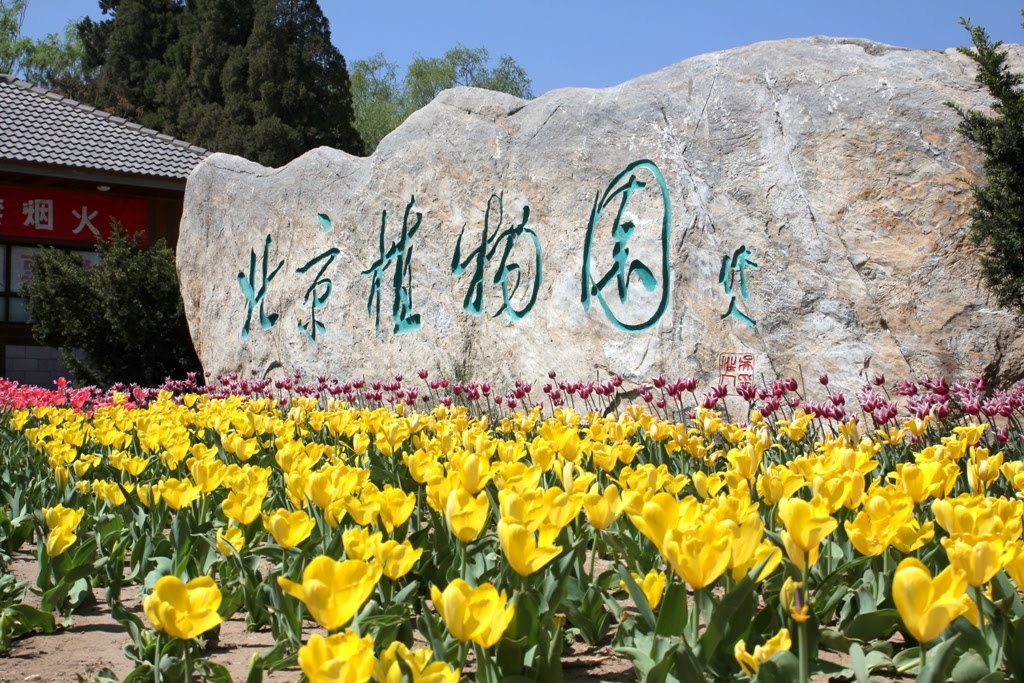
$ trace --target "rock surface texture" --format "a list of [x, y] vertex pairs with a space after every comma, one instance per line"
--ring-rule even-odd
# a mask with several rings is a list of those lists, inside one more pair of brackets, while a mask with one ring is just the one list
[[[472, 88], [445, 91], [385, 139], [372, 157], [358, 158], [324, 147], [273, 170], [221, 153], [207, 158], [189, 178], [177, 255], [185, 309], [199, 356], [206, 371], [272, 374], [300, 369], [307, 375], [380, 378], [424, 368], [462, 379], [540, 379], [554, 368], [562, 378], [589, 379], [616, 373], [637, 381], [659, 373], [717, 379], [721, 353], [749, 355], [743, 370], [758, 382], [803, 372], [808, 381], [825, 371], [841, 386], [855, 387], [865, 359], [892, 378], [981, 373], [1017, 380], [1024, 372], [1021, 318], [995, 307], [979, 279], [966, 216], [981, 159], [956, 131], [957, 117], [944, 101], [982, 108], [990, 100], [974, 81], [974, 64], [956, 52], [914, 51], [853, 39], [811, 38], [764, 43], [697, 57], [609, 89], [558, 89], [532, 101]], [[1014, 65], [1021, 65], [1021, 47], [1011, 46]]]

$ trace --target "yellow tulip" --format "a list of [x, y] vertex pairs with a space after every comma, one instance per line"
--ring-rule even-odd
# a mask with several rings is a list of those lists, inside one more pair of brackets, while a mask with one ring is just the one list
[[412, 674], [412, 683], [456, 683], [460, 680], [461, 670], [453, 670], [443, 661], [432, 662], [433, 653], [430, 648], [421, 648], [411, 651], [401, 641], [393, 641], [381, 654], [373, 677], [380, 683], [404, 683], [405, 679], [401, 660]]
[[216, 538], [216, 542], [218, 550], [225, 555], [232, 555], [231, 546], [237, 552], [241, 552], [244, 545], [244, 536], [240, 528], [236, 526], [230, 526], [223, 529], [218, 529]]
[[252, 493], [238, 492], [232, 490], [225, 498], [221, 506], [222, 510], [226, 516], [240, 524], [247, 525], [256, 519], [260, 514], [264, 496], [257, 491]]
[[741, 667], [748, 676], [754, 676], [757, 672], [761, 663], [767, 661], [777, 653], [790, 650], [792, 643], [788, 629], [784, 628], [762, 645], [755, 646], [752, 654], [747, 652], [745, 640], [740, 639], [734, 647], [734, 656]]
[[337, 561], [329, 557], [322, 555], [313, 559], [303, 571], [301, 585], [283, 577], [277, 577], [278, 586], [286, 593], [303, 602], [316, 622], [329, 631], [336, 630], [348, 623], [374, 590], [381, 575], [381, 566], [377, 563], [369, 563], [358, 560]]
[[941, 498], [951, 489], [959, 472], [959, 467], [953, 462], [948, 459], [918, 463], [900, 463], [896, 465], [894, 472], [890, 472], [887, 476], [911, 496], [915, 503], [921, 503], [931, 497]]
[[967, 578], [952, 567], [948, 567], [933, 578], [927, 568], [917, 558], [905, 558], [898, 566], [893, 578], [892, 590], [894, 603], [905, 626], [919, 643], [926, 643], [938, 637], [956, 617], [970, 614], [973, 605], [966, 593]]
[[528, 576], [546, 565], [561, 553], [563, 547], [556, 545], [540, 545], [531, 530], [522, 524], [500, 520], [497, 526], [499, 540], [503, 551], [511, 567], [522, 576]]
[[143, 605], [145, 614], [155, 628], [179, 639], [191, 639], [219, 625], [223, 621], [218, 612], [222, 598], [220, 590], [212, 578], [203, 575], [184, 584], [177, 576], [169, 575], [163, 577], [156, 582], [152, 593], [145, 598]]
[[[185, 462], [193, 479], [203, 493], [210, 493], [219, 487], [226, 473], [227, 467], [224, 462], [214, 457], [193, 457]], [[192, 450], [196, 453], [201, 444], [197, 444]], [[214, 447], [212, 452], [217, 453]]]
[[692, 588], [699, 590], [716, 581], [728, 569], [731, 553], [732, 534], [723, 525], [707, 523], [681, 529], [677, 528], [669, 530], [664, 539], [661, 551], [664, 557]]
[[376, 549], [382, 541], [383, 536], [382, 532], [370, 532], [366, 527], [354, 527], [343, 532], [342, 537], [346, 558], [367, 561], [375, 555]]
[[791, 561], [801, 570], [816, 562], [820, 543], [838, 526], [838, 522], [829, 514], [827, 505], [821, 497], [815, 496], [810, 502], [797, 498], [784, 499], [778, 503], [778, 514], [786, 529], [781, 535], [785, 550]]
[[116, 507], [123, 505], [126, 499], [124, 490], [118, 482], [98, 480], [93, 482], [93, 491], [98, 498]]
[[604, 530], [617, 520], [623, 509], [623, 505], [618, 488], [614, 484], [608, 485], [601, 494], [596, 483], [583, 498], [583, 504], [585, 512], [590, 523], [596, 530]]
[[325, 637], [314, 633], [307, 643], [298, 650], [298, 662], [309, 683], [363, 683], [372, 677], [376, 666], [373, 639], [369, 636], [361, 637], [351, 629], [344, 632]]
[[46, 542], [46, 552], [48, 557], [56, 557], [64, 553], [77, 540], [77, 536], [74, 532], [74, 527], [58, 526], [52, 528]]
[[200, 489], [190, 481], [186, 479], [168, 478], [160, 483], [160, 498], [173, 510], [178, 510], [184, 507], [190, 506], [200, 495]]
[[374, 550], [375, 557], [381, 565], [383, 574], [392, 580], [396, 580], [407, 574], [423, 553], [423, 548], [416, 548], [407, 540], [400, 543], [394, 540], [390, 539], [382, 543], [378, 544]]
[[748, 561], [744, 564], [733, 565], [731, 573], [733, 579], [739, 581], [758, 565], [765, 563], [759, 575], [754, 580], [759, 583], [763, 581], [774, 572], [781, 562], [784, 552], [770, 540], [764, 539], [757, 547]]
[[941, 543], [946, 552], [952, 568], [964, 576], [968, 584], [974, 587], [981, 587], [988, 583], [1001, 567], [1003, 558], [1004, 545], [1001, 539], [993, 535], [960, 534], [956, 536], [942, 539]]
[[264, 528], [270, 533], [279, 546], [286, 548], [294, 547], [309, 537], [316, 524], [315, 520], [307, 515], [303, 510], [290, 511], [281, 507], [270, 514], [262, 514]]
[[444, 512], [450, 530], [462, 543], [468, 543], [479, 535], [486, 525], [490, 511], [490, 502], [486, 492], [481, 492], [474, 497], [469, 491], [461, 486], [457, 486], [448, 494]]
[[53, 529], [59, 527], [63, 527], [73, 531], [78, 527], [84, 516], [84, 509], [76, 508], [67, 508], [61, 504], [59, 504], [51, 508], [43, 508], [42, 511], [47, 528]]
[[461, 642], [473, 641], [486, 649], [498, 642], [511, 622], [514, 615], [514, 606], [507, 606], [507, 594], [503, 591], [499, 594], [496, 588], [490, 583], [484, 583], [474, 589], [463, 579], [457, 578], [448, 585], [442, 593], [436, 586], [431, 585], [431, 599], [452, 635]]
[[1007, 546], [1004, 557], [1004, 569], [1016, 585], [1018, 590], [1024, 590], [1024, 542], [1017, 541]]
[[412, 493], [407, 494], [401, 489], [388, 486], [377, 497], [379, 508], [378, 514], [386, 532], [390, 534], [394, 529], [403, 525], [407, 522], [416, 506], [416, 495]]
[[[632, 577], [643, 593], [651, 609], [656, 609], [663, 595], [667, 579], [666, 573], [653, 568], [645, 575], [641, 577], [637, 572], [630, 572]], [[624, 581], [620, 581], [620, 587], [624, 590], [628, 590]]]

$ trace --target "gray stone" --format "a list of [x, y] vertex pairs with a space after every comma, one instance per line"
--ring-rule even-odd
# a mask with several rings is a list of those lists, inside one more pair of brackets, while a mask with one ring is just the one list
[[[658, 373], [715, 379], [721, 352], [753, 353], [755, 379], [827, 372], [839, 386], [855, 387], [865, 360], [891, 378], [979, 372], [1014, 380], [1024, 372], [1020, 318], [996, 307], [980, 282], [975, 248], [968, 238], [969, 180], [978, 178], [981, 158], [956, 131], [957, 118], [944, 101], [984, 107], [989, 99], [975, 83], [973, 64], [959, 53], [901, 49], [861, 40], [818, 37], [765, 43], [703, 55], [609, 89], [560, 89], [531, 101], [465, 87], [444, 92], [388, 136], [368, 159], [321, 147], [276, 170], [218, 153], [205, 160], [189, 178], [177, 255], [185, 307], [199, 357], [207, 371], [265, 374], [301, 369], [308, 375], [383, 377], [423, 369], [477, 379], [541, 378], [552, 368], [562, 377], [586, 379], [618, 373], [637, 381]], [[662, 242], [663, 201], [652, 172], [640, 167], [620, 227], [634, 227], [623, 266], [647, 264], [654, 289], [647, 291], [635, 267], [622, 305], [614, 277], [583, 306], [584, 250], [592, 211], [614, 178], [637, 160], [650, 160], [663, 175], [671, 209], [670, 238]], [[462, 230], [462, 259], [479, 246], [490, 195], [503, 197], [503, 220], [492, 210], [491, 235], [519, 225], [528, 204], [528, 223], [541, 245], [543, 276], [533, 308], [518, 321], [508, 315], [496, 277], [505, 242], [494, 241], [482, 284], [482, 313], [473, 316], [463, 304], [475, 268], [453, 275], [452, 257]], [[397, 260], [389, 263], [380, 278], [380, 331], [375, 331], [369, 271], [379, 258], [382, 211], [387, 211], [384, 251], [400, 238], [405, 207], [412, 197], [422, 218], [405, 254], [412, 315], [419, 316], [420, 329], [395, 334]], [[507, 277], [513, 309], [523, 310], [535, 290], [534, 248], [524, 231], [514, 240], [508, 263], [522, 267]], [[609, 199], [594, 231], [589, 272], [595, 284], [614, 267], [612, 230], [622, 195]], [[749, 251], [745, 299], [736, 278], [731, 296], [719, 281], [721, 265], [743, 245]], [[283, 262], [260, 298], [267, 236], [268, 274]], [[604, 311], [598, 293], [619, 321], [645, 329], [623, 332]], [[725, 315], [731, 302], [757, 325]], [[662, 278], [662, 247], [667, 249], [670, 277]], [[317, 214], [329, 216], [332, 230], [326, 232]], [[260, 309], [276, 321], [264, 330]], [[253, 282], [250, 305], [241, 282]], [[664, 314], [655, 316], [667, 285]], [[1022, 48], [1010, 45], [1019, 66]]]

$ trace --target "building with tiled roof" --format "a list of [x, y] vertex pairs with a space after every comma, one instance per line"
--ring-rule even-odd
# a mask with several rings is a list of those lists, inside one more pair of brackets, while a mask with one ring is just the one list
[[107, 235], [114, 220], [149, 243], [163, 237], [172, 247], [176, 242], [186, 179], [208, 151], [16, 78], [0, 74], [0, 348], [4, 348], [3, 375], [20, 381], [46, 385], [62, 371], [55, 350], [35, 346], [20, 291], [22, 282], [28, 277], [31, 260], [40, 247], [53, 246], [78, 252], [91, 259], [96, 238]]

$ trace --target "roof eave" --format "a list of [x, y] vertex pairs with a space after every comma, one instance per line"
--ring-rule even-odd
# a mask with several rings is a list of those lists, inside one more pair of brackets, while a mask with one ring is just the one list
[[187, 178], [178, 178], [132, 174], [50, 164], [43, 164], [0, 159], [0, 173], [5, 172], [65, 179], [102, 184], [109, 184], [184, 192]]

